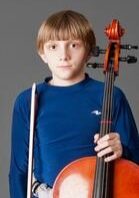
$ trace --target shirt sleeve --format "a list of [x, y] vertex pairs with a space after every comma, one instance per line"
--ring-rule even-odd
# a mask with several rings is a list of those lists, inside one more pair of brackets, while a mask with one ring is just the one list
[[116, 106], [114, 114], [114, 131], [119, 132], [120, 134], [122, 144], [123, 148], [123, 158], [130, 160], [138, 164], [139, 164], [139, 133], [138, 133], [135, 121], [130, 107], [128, 102], [124, 94], [120, 90], [120, 93], [118, 97], [117, 96], [118, 100], [114, 103], [116, 103]]
[[29, 108], [29, 102], [25, 96], [25, 94], [20, 94], [17, 98], [14, 105], [12, 121], [11, 150], [11, 158], [9, 176], [9, 182], [10, 198], [24, 198], [26, 197], [27, 185], [27, 177], [28, 159], [29, 131], [29, 119], [30, 115]]

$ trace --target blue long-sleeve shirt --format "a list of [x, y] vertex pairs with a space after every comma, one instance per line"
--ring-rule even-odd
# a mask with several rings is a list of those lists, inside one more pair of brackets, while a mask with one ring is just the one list
[[[93, 138], [94, 134], [98, 133], [100, 129], [100, 123], [101, 115], [104, 84], [92, 79], [88, 76], [82, 81], [73, 85], [64, 87], [48, 85], [49, 77], [44, 82], [37, 85], [38, 101], [38, 108], [35, 129], [35, 135], [34, 158], [35, 162], [34, 167], [34, 173], [37, 180], [44, 182], [52, 186], [58, 173], [69, 163], [76, 159], [86, 156], [96, 155], [94, 148]], [[11, 198], [26, 198], [27, 175], [28, 157], [29, 134], [31, 89], [28, 89], [19, 94], [15, 102], [13, 113], [12, 130], [11, 162], [9, 175], [10, 193]], [[139, 137], [132, 113], [128, 103], [122, 91], [118, 88], [114, 88], [114, 97], [112, 117], [113, 118], [112, 131], [120, 133], [121, 140], [123, 147], [123, 157], [133, 161], [139, 164]]]

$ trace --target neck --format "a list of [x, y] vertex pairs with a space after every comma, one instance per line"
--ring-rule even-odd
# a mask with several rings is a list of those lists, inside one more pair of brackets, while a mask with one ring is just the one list
[[50, 85], [57, 86], [70, 86], [75, 84], [85, 79], [85, 73], [83, 73], [83, 74], [75, 78], [69, 79], [60, 79], [53, 76], [52, 77], [52, 78], [49, 82]]

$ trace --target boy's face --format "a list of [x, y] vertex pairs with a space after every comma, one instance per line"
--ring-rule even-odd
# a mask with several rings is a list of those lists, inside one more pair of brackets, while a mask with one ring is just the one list
[[44, 44], [44, 52], [41, 56], [45, 63], [47, 63], [52, 73], [52, 76], [53, 80], [57, 81], [64, 80], [62, 81], [76, 82], [77, 79], [80, 79], [81, 75], [82, 77], [84, 73], [84, 66], [88, 59], [88, 53], [86, 49], [82, 40], [56, 40], [52, 41], [50, 40]]

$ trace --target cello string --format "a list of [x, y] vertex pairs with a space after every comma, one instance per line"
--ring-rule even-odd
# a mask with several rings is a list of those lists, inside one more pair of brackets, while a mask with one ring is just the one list
[[[110, 124], [109, 122], [110, 118], [109, 116], [110, 114], [110, 103], [109, 103], [111, 95], [110, 92], [111, 94], [111, 71], [112, 70], [108, 71], [108, 79], [107, 92], [106, 105], [105, 110], [106, 108], [105, 115], [106, 122], [104, 126], [105, 126], [105, 130], [104, 128], [105, 132], [104, 131], [105, 135], [109, 133], [110, 132], [109, 130], [110, 126], [109, 128]], [[105, 163], [104, 161], [104, 179], [103, 183], [104, 181], [103, 187], [104, 189], [103, 192], [104, 190], [103, 194], [103, 198], [107, 196], [108, 186], [108, 163]]]
[[[110, 73], [106, 72], [106, 83], [104, 94], [105, 92], [104, 99], [104, 103], [103, 108], [104, 106], [102, 120], [103, 121], [102, 124], [102, 136], [104, 136], [106, 131], [106, 121], [105, 123], [107, 112], [106, 106], [107, 102], [108, 92], [109, 76], [109, 74]], [[102, 165], [103, 169], [102, 174], [102, 185], [101, 198], [103, 198], [105, 187], [104, 189], [105, 181], [105, 169], [104, 156], [102, 162], [103, 164]]]
[[[103, 136], [104, 135], [108, 132], [109, 132], [110, 128], [110, 124], [112, 123], [107, 122], [111, 116], [110, 115], [110, 108], [111, 104], [110, 106], [111, 103], [109, 101], [111, 100], [111, 96], [110, 92], [111, 94], [112, 82], [112, 76], [110, 72], [106, 75], [106, 79], [105, 84], [106, 82], [105, 91], [104, 93], [106, 93], [104, 99], [104, 109], [102, 117], [102, 120], [106, 120], [106, 122], [104, 122], [103, 121], [102, 126], [103, 131], [102, 129]], [[102, 175], [103, 173], [102, 177], [103, 186], [102, 184], [103, 187], [104, 187], [106, 175], [105, 175], [107, 168], [106, 166], [107, 164], [103, 162], [103, 168], [104, 166], [103, 170]], [[104, 189], [103, 189], [102, 194], [105, 194], [103, 193]]]
[[[102, 158], [98, 158], [97, 156], [97, 161], [96, 166], [97, 164], [96, 169], [96, 173], [95, 188], [94, 194], [95, 196], [93, 197], [97, 197], [97, 195], [96, 195], [98, 191], [97, 192], [97, 187], [99, 184], [101, 189], [102, 185], [100, 184], [103, 184], [103, 180], [104, 176], [103, 178], [104, 166], [102, 165], [103, 161]], [[101, 120], [105, 119], [104, 118], [105, 105], [106, 91], [105, 92], [106, 88], [106, 82], [105, 80], [104, 89], [103, 101], [102, 105], [103, 109], [102, 110]], [[103, 135], [104, 127], [101, 121], [100, 124], [100, 137], [104, 136]], [[100, 198], [102, 198], [101, 196]]]
[[[109, 88], [108, 92], [109, 90], [109, 97], [107, 103], [107, 105], [108, 109], [107, 114], [106, 116], [108, 120], [111, 120], [112, 118], [112, 113], [113, 97], [113, 89], [114, 85], [113, 87], [114, 83], [114, 72], [112, 67], [110, 71], [110, 77]], [[112, 165], [108, 162], [109, 163], [105, 163], [105, 168], [106, 166], [105, 174], [106, 174], [105, 176], [106, 180], [105, 184], [106, 182], [105, 190], [106, 188], [105, 193], [105, 198], [107, 198], [109, 192], [110, 192], [108, 188], [109, 187], [110, 177], [109, 179], [110, 175], [109, 176], [110, 172], [110, 165]], [[108, 134], [111, 130], [111, 123], [112, 122], [108, 123], [107, 128], [107, 129]]]
[[[102, 196], [106, 198], [107, 194], [108, 182], [108, 167], [107, 163], [104, 163], [105, 170], [104, 171], [105, 179], [103, 187], [105, 190], [103, 194], [105, 196]], [[108, 80], [109, 80], [108, 84], [108, 88], [107, 93], [108, 91], [107, 95], [106, 106], [107, 107], [106, 112], [105, 119], [108, 120], [109, 118], [109, 105], [108, 101], [110, 96], [109, 95], [110, 91], [109, 91], [111, 83], [110, 85], [110, 70], [109, 72], [109, 76]], [[106, 135], [109, 131], [108, 130], [109, 127], [107, 126], [109, 125], [108, 122], [105, 126], [105, 133]]]
[[[102, 112], [103, 112], [102, 118], [102, 122], [103, 121], [101, 125], [102, 125], [102, 135], [103, 137], [106, 133], [108, 125], [107, 120], [108, 120], [107, 117], [107, 110], [109, 109], [105, 108], [108, 106], [109, 90], [109, 85], [110, 77], [109, 72], [106, 72], [105, 88], [104, 93], [104, 102], [103, 106], [104, 108]], [[103, 198], [103, 196], [105, 193], [104, 194], [105, 190], [104, 192], [105, 188], [105, 179], [106, 165], [104, 161], [104, 156], [102, 162], [102, 163], [101, 167], [102, 165], [102, 186], [101, 197]]]
[[[98, 190], [97, 186], [100, 186], [101, 191], [100, 189], [99, 194], [100, 198], [102, 198], [102, 194], [103, 188], [102, 190], [103, 185], [104, 181], [103, 183], [104, 177], [104, 171], [103, 158], [98, 158], [97, 156], [97, 162], [99, 162], [95, 165], [97, 165], [96, 168], [96, 173], [95, 188], [94, 194], [95, 196], [93, 197], [98, 197], [98, 192], [97, 188]], [[107, 84], [107, 72], [105, 78], [106, 78], [104, 86], [103, 104], [102, 106], [103, 108], [102, 110], [101, 121], [104, 120], [105, 110], [105, 100], [106, 96]], [[102, 121], [100, 124], [100, 137], [104, 136], [103, 135], [104, 129], [104, 124]], [[100, 194], [101, 192], [101, 196]]]
[[[106, 77], [104, 91], [103, 106], [102, 115], [102, 119], [100, 120], [105, 121], [107, 122], [102, 122], [101, 125], [101, 131], [100, 129], [101, 134], [100, 134], [101, 136], [105, 135], [106, 132], [109, 132], [111, 123], [106, 121], [109, 121], [109, 118], [111, 118], [110, 113], [111, 101], [110, 103], [111, 99], [111, 93], [110, 95], [111, 91], [112, 87], [111, 88], [112, 84], [112, 76], [110, 72], [106, 72]], [[105, 194], [104, 191], [104, 187], [105, 183], [107, 186], [106, 181], [106, 179], [105, 179], [108, 174], [108, 170], [107, 163], [104, 162], [104, 158], [100, 160], [99, 161], [101, 165], [97, 167], [100, 167], [98, 168], [97, 169], [97, 174], [100, 176], [96, 178], [101, 178], [102, 185], [101, 186], [103, 187], [101, 193], [101, 197]], [[102, 175], [99, 174], [102, 173]], [[103, 171], [100, 171], [101, 170]]]

